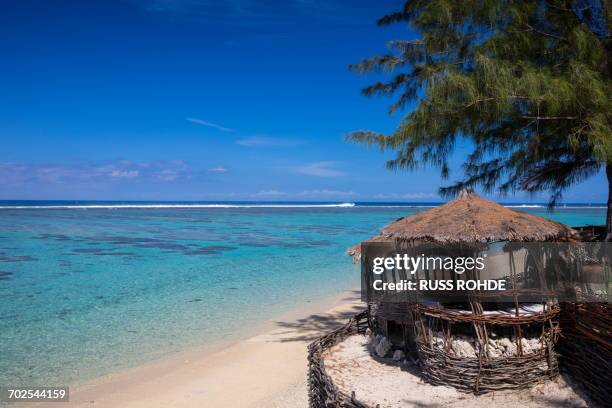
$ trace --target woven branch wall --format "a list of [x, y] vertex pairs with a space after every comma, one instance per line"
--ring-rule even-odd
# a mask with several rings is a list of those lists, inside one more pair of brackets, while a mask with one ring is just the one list
[[[466, 315], [447, 309], [430, 309], [417, 306], [415, 310], [415, 325], [417, 350], [423, 375], [427, 381], [435, 385], [443, 385], [452, 386], [462, 391], [478, 394], [506, 389], [524, 389], [553, 378], [559, 373], [556, 353], [554, 347], [559, 333], [558, 318], [559, 308], [553, 308], [543, 313], [515, 317], [488, 315]], [[517, 342], [517, 356], [494, 357], [489, 353], [488, 340], [499, 329], [512, 330], [514, 338]], [[472, 336], [476, 341], [475, 357], [458, 356], [449, 349], [458, 326], [471, 325]], [[540, 346], [537, 351], [525, 352], [521, 349], [523, 335], [528, 332], [537, 333]], [[435, 333], [444, 333], [444, 347], [436, 347], [434, 339]]]
[[567, 303], [562, 305], [561, 324], [563, 337], [559, 345], [561, 367], [577, 382], [582, 385], [592, 399], [603, 406], [610, 406], [610, 387], [612, 383], [612, 309], [608, 303]]
[[308, 379], [309, 407], [314, 408], [374, 408], [357, 400], [354, 391], [351, 396], [339, 390], [325, 370], [323, 358], [322, 356], [324, 352], [353, 334], [364, 334], [368, 326], [368, 313], [365, 311], [351, 318], [347, 324], [316, 340], [308, 346], [308, 362], [309, 366]]

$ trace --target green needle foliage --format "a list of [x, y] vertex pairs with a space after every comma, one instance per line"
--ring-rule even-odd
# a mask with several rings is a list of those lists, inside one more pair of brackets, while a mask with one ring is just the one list
[[[423, 166], [436, 166], [446, 179], [449, 175], [449, 160], [456, 142], [462, 138], [472, 139], [474, 148], [463, 165], [464, 173], [462, 180], [440, 189], [441, 195], [452, 196], [464, 187], [481, 186], [488, 192], [496, 190], [503, 194], [521, 190], [531, 192], [550, 191], [550, 204], [555, 205], [567, 188], [607, 168], [608, 179], [612, 184], [612, 63], [610, 59], [612, 48], [612, 0], [575, 1], [447, 0], [408, 0], [401, 10], [385, 16], [378, 21], [379, 25], [406, 24], [419, 35], [417, 39], [390, 41], [388, 54], [370, 58], [350, 67], [358, 73], [383, 72], [392, 78], [363, 89], [365, 96], [380, 95], [394, 97], [390, 112], [407, 111], [397, 129], [389, 135], [366, 131], [357, 131], [348, 135], [346, 139], [396, 152], [396, 158], [386, 163], [389, 169], [413, 169]], [[609, 196], [608, 229], [611, 229], [612, 194]]]

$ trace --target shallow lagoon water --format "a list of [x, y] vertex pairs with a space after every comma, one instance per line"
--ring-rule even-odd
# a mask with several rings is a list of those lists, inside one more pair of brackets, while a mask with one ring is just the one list
[[[239, 337], [246, 327], [253, 327], [292, 308], [336, 294], [359, 284], [359, 273], [345, 254], [346, 248], [376, 233], [380, 227], [398, 218], [427, 208], [418, 207], [356, 205], [336, 207], [292, 207], [172, 208], [0, 208], [0, 384], [72, 384], [158, 358], [189, 347]], [[551, 214], [539, 206], [521, 209], [572, 225], [603, 224], [605, 208], [562, 208]]]

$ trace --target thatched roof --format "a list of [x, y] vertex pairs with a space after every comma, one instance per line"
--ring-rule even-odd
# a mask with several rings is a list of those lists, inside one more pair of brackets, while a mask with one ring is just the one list
[[375, 242], [382, 242], [391, 241], [392, 239], [386, 237], [381, 235], [378, 235], [364, 241], [349, 248], [346, 253], [350, 256], [352, 256], [355, 260], [359, 259], [360, 255], [361, 248], [361, 244], [365, 244]]
[[[465, 190], [455, 199], [441, 206], [406, 217], [401, 218], [383, 228], [380, 235], [373, 239], [380, 241], [388, 241], [396, 239], [422, 241], [430, 241], [444, 243], [505, 241], [563, 241], [579, 239], [577, 231], [563, 224], [540, 217], [511, 209], [483, 198], [472, 191]], [[353, 256], [358, 256], [359, 244], [346, 251]]]

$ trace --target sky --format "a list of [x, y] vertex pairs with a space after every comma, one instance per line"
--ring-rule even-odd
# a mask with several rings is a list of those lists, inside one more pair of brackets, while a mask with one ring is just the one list
[[[0, 199], [106, 200], [287, 201], [440, 201], [437, 188], [461, 177], [460, 165], [469, 147], [459, 143], [451, 164], [451, 179], [442, 181], [436, 169], [392, 172], [383, 166], [392, 154], [345, 142], [345, 134], [359, 129], [392, 132], [405, 111], [388, 116], [389, 99], [364, 97], [359, 90], [378, 78], [353, 74], [347, 66], [371, 55], [385, 53], [388, 40], [414, 37], [406, 26], [378, 27], [375, 19], [399, 7], [402, 1], [308, 0], [261, 1], [249, 0], [156, 0], [52, 1], [6, 0], [0, 18]], [[567, 191], [564, 202], [603, 203], [607, 194], [602, 173]], [[547, 195], [519, 195], [491, 198], [509, 202], [546, 202]]]

